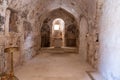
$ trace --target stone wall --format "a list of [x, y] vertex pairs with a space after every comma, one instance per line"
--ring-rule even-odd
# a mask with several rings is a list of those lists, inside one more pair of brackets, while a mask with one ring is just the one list
[[0, 36], [0, 74], [5, 71], [5, 67], [6, 68], [4, 64], [6, 63], [4, 51], [5, 46], [4, 41], [4, 36]]
[[103, 12], [100, 23], [100, 56], [101, 54], [100, 61], [100, 70], [105, 79], [106, 80], [120, 80], [120, 0], [105, 0], [103, 10]]
[[83, 55], [83, 57], [92, 67], [97, 68], [98, 62], [97, 64], [98, 59], [99, 55], [98, 57], [99, 51], [98, 53], [99, 45], [99, 39], [98, 38], [99, 34], [97, 32], [98, 27], [95, 28], [95, 24], [94, 19], [89, 19], [89, 17], [87, 16], [81, 16], [80, 19], [81, 19], [80, 22], [80, 36], [79, 34], [80, 42], [79, 53], [80, 53], [82, 57]]
[[5, 14], [7, 6], [7, 0], [1, 0], [0, 3], [0, 73], [4, 71], [3, 69], [5, 69], [5, 64], [4, 66], [5, 60], [5, 56], [4, 51], [5, 44], [4, 40], [5, 42], [4, 38], [5, 34], [4, 36], [5, 32]]
[[85, 49], [83, 49], [84, 51], [85, 56], [86, 54], [86, 59], [90, 65], [96, 69], [98, 69], [99, 59], [100, 58], [99, 51], [99, 27], [98, 23], [99, 23], [102, 12], [101, 8], [102, 10], [103, 0], [99, 0], [95, 1], [95, 2], [93, 6], [94, 6], [94, 7], [92, 11], [94, 12], [94, 15], [90, 15], [90, 13], [85, 14], [85, 12], [82, 17], [82, 14], [80, 18], [82, 18], [80, 19], [85, 18], [86, 22], [87, 23], [83, 23], [83, 27], [85, 27], [86, 24], [86, 27], [87, 25], [86, 30], [88, 30], [83, 32], [87, 32], [83, 34], [85, 40], [82, 41], [86, 44], [86, 48], [85, 48], [85, 44], [84, 46]]
[[[29, 19], [29, 12], [25, 10], [28, 10], [28, 8], [26, 7], [19, 11], [20, 10], [15, 10], [14, 8], [10, 8], [7, 4], [8, 3], [7, 0], [0, 0], [4, 2], [0, 2], [0, 46], [1, 44], [0, 51], [1, 51], [0, 54], [0, 73], [4, 66], [4, 62], [5, 62], [6, 70], [8, 71], [10, 67], [10, 56], [9, 54], [4, 52], [4, 50], [7, 46], [8, 48], [9, 42], [11, 42], [10, 44], [19, 44], [18, 47], [19, 47], [19, 51], [15, 51], [14, 58], [14, 66], [17, 66], [27, 61], [37, 54], [39, 48], [38, 41], [39, 40], [40, 40], [37, 33], [38, 33], [37, 29], [38, 28], [33, 26], [36, 26], [35, 22], [35, 18], [33, 19]], [[17, 42], [14, 42], [15, 40], [19, 35], [19, 38]], [[6, 39], [2, 40], [3, 36]], [[13, 39], [12, 43], [11, 41], [8, 40], [10, 40]], [[33, 15], [32, 13], [31, 16]], [[5, 58], [4, 56], [5, 54]]]
[[38, 30], [37, 25], [36, 27], [35, 19], [29, 19], [29, 15], [28, 17], [29, 13], [28, 11], [26, 8], [24, 9], [19, 13], [18, 14], [18, 25], [17, 23], [18, 29], [18, 33], [22, 36], [20, 38], [20, 42], [21, 46], [20, 44], [21, 50], [21, 52], [20, 50], [21, 54], [22, 62], [26, 62], [27, 61], [37, 54], [38, 54], [39, 48], [38, 41], [40, 40], [38, 34], [39, 33]]
[[7, 6], [7, 1], [6, 0], [2, 0], [1, 2], [0, 0], [0, 34], [3, 34], [5, 30], [4, 23], [5, 25], [5, 14]]

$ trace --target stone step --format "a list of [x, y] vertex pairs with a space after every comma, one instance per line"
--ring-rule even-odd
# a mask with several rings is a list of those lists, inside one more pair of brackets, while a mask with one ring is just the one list
[[77, 53], [77, 49], [73, 47], [71, 48], [66, 47], [64, 48], [41, 48], [41, 51], [39, 52], [46, 53]]

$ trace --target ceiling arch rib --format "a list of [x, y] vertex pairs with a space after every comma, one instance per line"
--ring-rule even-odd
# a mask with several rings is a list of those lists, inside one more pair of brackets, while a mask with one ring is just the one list
[[51, 12], [58, 9], [61, 9], [71, 14], [77, 19], [78, 19], [79, 15], [75, 10], [70, 7], [52, 7], [54, 8], [50, 8], [49, 7], [48, 12]]
[[[62, 14], [66, 14], [70, 17], [73, 18], [76, 24], [78, 23], [79, 19], [78, 20], [79, 16], [78, 18], [74, 17], [76, 16], [74, 15], [70, 12], [67, 10], [63, 8], [54, 8], [56, 9], [52, 9], [47, 11], [43, 13], [41, 17], [41, 18], [43, 22], [46, 18], [55, 14], [58, 12], [58, 13], [61, 12], [61, 17], [62, 15]], [[56, 16], [56, 18], [57, 18], [57, 17]]]

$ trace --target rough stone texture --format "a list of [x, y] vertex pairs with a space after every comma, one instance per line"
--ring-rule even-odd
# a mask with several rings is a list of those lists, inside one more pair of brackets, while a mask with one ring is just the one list
[[100, 70], [102, 74], [105, 78], [105, 80], [120, 80], [120, 30], [119, 32], [120, 28], [120, 0], [105, 0], [103, 11], [103, 14], [101, 18], [100, 27], [100, 56], [101, 54], [100, 63]]
[[0, 34], [3, 34], [5, 29], [4, 25], [5, 21], [5, 14], [7, 6], [7, 1], [6, 0], [2, 0], [0, 3]]
[[97, 31], [98, 27], [98, 25], [95, 29], [95, 23], [94, 22], [90, 22], [85, 16], [82, 16], [80, 22], [80, 35], [79, 36], [80, 40], [79, 44], [80, 42], [79, 47], [80, 45], [79, 50], [80, 54], [84, 57], [84, 59], [88, 61], [89, 63], [90, 64], [95, 68], [97, 69], [98, 63], [97, 64], [99, 56], [98, 54], [100, 53], [98, 52], [99, 46], [99, 37], [98, 39], [99, 35]]
[[29, 10], [30, 14], [33, 13], [34, 13], [34, 15], [35, 17], [37, 13], [39, 15], [45, 12], [48, 12], [61, 7], [62, 8], [63, 8], [69, 12], [75, 15], [77, 19], [77, 16], [79, 19], [79, 13], [80, 15], [81, 11], [85, 11], [83, 12], [88, 11], [89, 13], [89, 15], [93, 15], [94, 13], [94, 8], [96, 8], [92, 5], [88, 5], [90, 4], [94, 4], [95, 2], [95, 0], [84, 0], [86, 1], [82, 0], [73, 0], [75, 1], [69, 0], [56, 0], [58, 1], [54, 0], [43, 0], [45, 1], [39, 0], [33, 0], [35, 1], [29, 0], [25, 0], [27, 1], [21, 0], [9, 0], [8, 3], [9, 3], [9, 7], [13, 8], [18, 10], [19, 8], [19, 10], [25, 8], [29, 8], [30, 12]]
[[6, 71], [4, 70], [5, 68], [5, 64], [4, 66], [5, 60], [5, 56], [4, 51], [5, 43], [4, 34], [5, 26], [4, 28], [5, 20], [5, 14], [7, 6], [7, 1], [5, 0], [1, 0], [0, 3], [0, 73]]
[[5, 47], [4, 40], [4, 36], [0, 36], [0, 75], [2, 71], [3, 73], [5, 69], [5, 64], [4, 66], [5, 60], [4, 47]]
[[[93, 20], [89, 18], [86, 16], [82, 17], [86, 19], [88, 28], [87, 29], [87, 34], [84, 34], [85, 37], [86, 35], [86, 40], [84, 41], [87, 41], [87, 45], [86, 43], [87, 47], [86, 49], [88, 50], [86, 50], [87, 52], [86, 51], [87, 57], [87, 61], [96, 69], [98, 69], [99, 60], [100, 56], [99, 51], [99, 27], [98, 23], [99, 23], [102, 12], [103, 1], [105, 0], [97, 0], [96, 2], [96, 6], [94, 6], [95, 8], [96, 13], [94, 17], [96, 19]], [[82, 25], [85, 26], [85, 24]]]

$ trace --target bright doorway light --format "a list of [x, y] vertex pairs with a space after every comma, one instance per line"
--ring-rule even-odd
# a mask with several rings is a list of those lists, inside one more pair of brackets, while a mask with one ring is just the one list
[[55, 24], [54, 26], [54, 30], [59, 30], [60, 29], [60, 25]]

